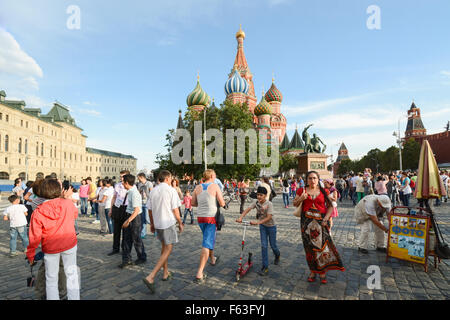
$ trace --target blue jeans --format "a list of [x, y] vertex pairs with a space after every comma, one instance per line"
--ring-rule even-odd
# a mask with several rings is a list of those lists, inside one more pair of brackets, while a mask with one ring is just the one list
[[289, 194], [287, 193], [283, 193], [283, 201], [285, 206], [288, 206], [289, 204]]
[[267, 268], [269, 264], [268, 261], [268, 239], [266, 238], [269, 238], [269, 242], [273, 252], [276, 257], [280, 256], [280, 252], [277, 246], [276, 241], [276, 230], [277, 232], [276, 226], [268, 227], [261, 224], [260, 227], [261, 248], [262, 250], [262, 260], [263, 268]]
[[409, 207], [409, 203], [411, 194], [403, 194], [403, 198], [404, 206]]
[[106, 209], [105, 207], [105, 217], [107, 222], [109, 233], [110, 234], [114, 233], [113, 232], [113, 225], [112, 218], [108, 215], [111, 209]]
[[146, 235], [147, 230], [146, 225], [147, 224], [150, 222], [149, 219], [148, 215], [148, 211], [145, 205], [142, 206], [141, 221], [141, 237], [145, 237]]
[[82, 215], [86, 215], [87, 213], [87, 207], [88, 209], [87, 203], [87, 199], [89, 198], [80, 197], [81, 206], [80, 210], [81, 208], [81, 213]]
[[190, 215], [191, 219], [191, 223], [193, 223], [193, 209], [189, 209], [185, 208], [183, 222], [184, 225], [188, 212]]
[[22, 241], [22, 243], [25, 249], [26, 249], [29, 243], [28, 235], [28, 231], [26, 226], [23, 226], [19, 227], [10, 227], [10, 253], [16, 253], [17, 235], [19, 235]]
[[96, 219], [97, 220], [99, 220], [99, 216], [98, 203], [91, 203], [92, 209], [92, 210], [91, 214], [94, 215], [95, 213]]

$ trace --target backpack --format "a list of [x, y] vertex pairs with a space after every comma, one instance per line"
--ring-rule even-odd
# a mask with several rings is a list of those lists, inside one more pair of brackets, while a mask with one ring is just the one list
[[341, 179], [338, 179], [336, 182], [336, 187], [337, 189], [341, 189], [342, 191], [343, 187], [343, 184]]
[[410, 182], [410, 186], [411, 188], [415, 188], [415, 183], [412, 179]]

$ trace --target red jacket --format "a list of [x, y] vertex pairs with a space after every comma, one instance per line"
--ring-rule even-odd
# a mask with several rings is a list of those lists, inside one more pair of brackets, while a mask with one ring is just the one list
[[59, 253], [73, 248], [77, 243], [77, 239], [75, 231], [74, 222], [78, 215], [78, 209], [74, 206], [72, 201], [68, 199], [57, 198], [45, 202], [38, 206], [33, 212], [30, 224], [29, 237], [29, 244], [27, 248], [27, 257], [30, 262], [34, 260], [36, 248], [42, 243], [42, 252], [50, 254]]

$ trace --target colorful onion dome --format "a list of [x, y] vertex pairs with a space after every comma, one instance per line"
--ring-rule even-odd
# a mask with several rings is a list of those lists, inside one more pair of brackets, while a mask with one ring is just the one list
[[254, 109], [254, 113], [256, 116], [260, 116], [266, 114], [270, 115], [272, 112], [272, 107], [265, 99], [263, 95], [260, 102]]
[[265, 98], [267, 102], [273, 102], [273, 101], [282, 103], [282, 95], [275, 85], [273, 81], [272, 84], [272, 85], [265, 95]]
[[186, 102], [189, 107], [192, 106], [197, 105], [206, 106], [209, 104], [210, 98], [207, 94], [201, 87], [199, 81], [200, 80], [197, 80], [197, 84], [193, 91], [187, 96]]
[[227, 96], [232, 93], [242, 93], [247, 94], [249, 89], [249, 85], [246, 79], [242, 78], [237, 70], [234, 70], [234, 72], [232, 76], [226, 81], [225, 86], [225, 92]]
[[245, 34], [243, 30], [242, 29], [241, 25], [240, 24], [240, 28], [239, 30], [236, 34], [236, 38], [237, 38], [241, 37], [245, 39]]

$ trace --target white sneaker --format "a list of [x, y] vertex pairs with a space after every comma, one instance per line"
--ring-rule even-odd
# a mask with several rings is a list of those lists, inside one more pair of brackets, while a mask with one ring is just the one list
[[94, 224], [99, 224], [100, 222], [100, 220], [95, 220], [91, 223]]

